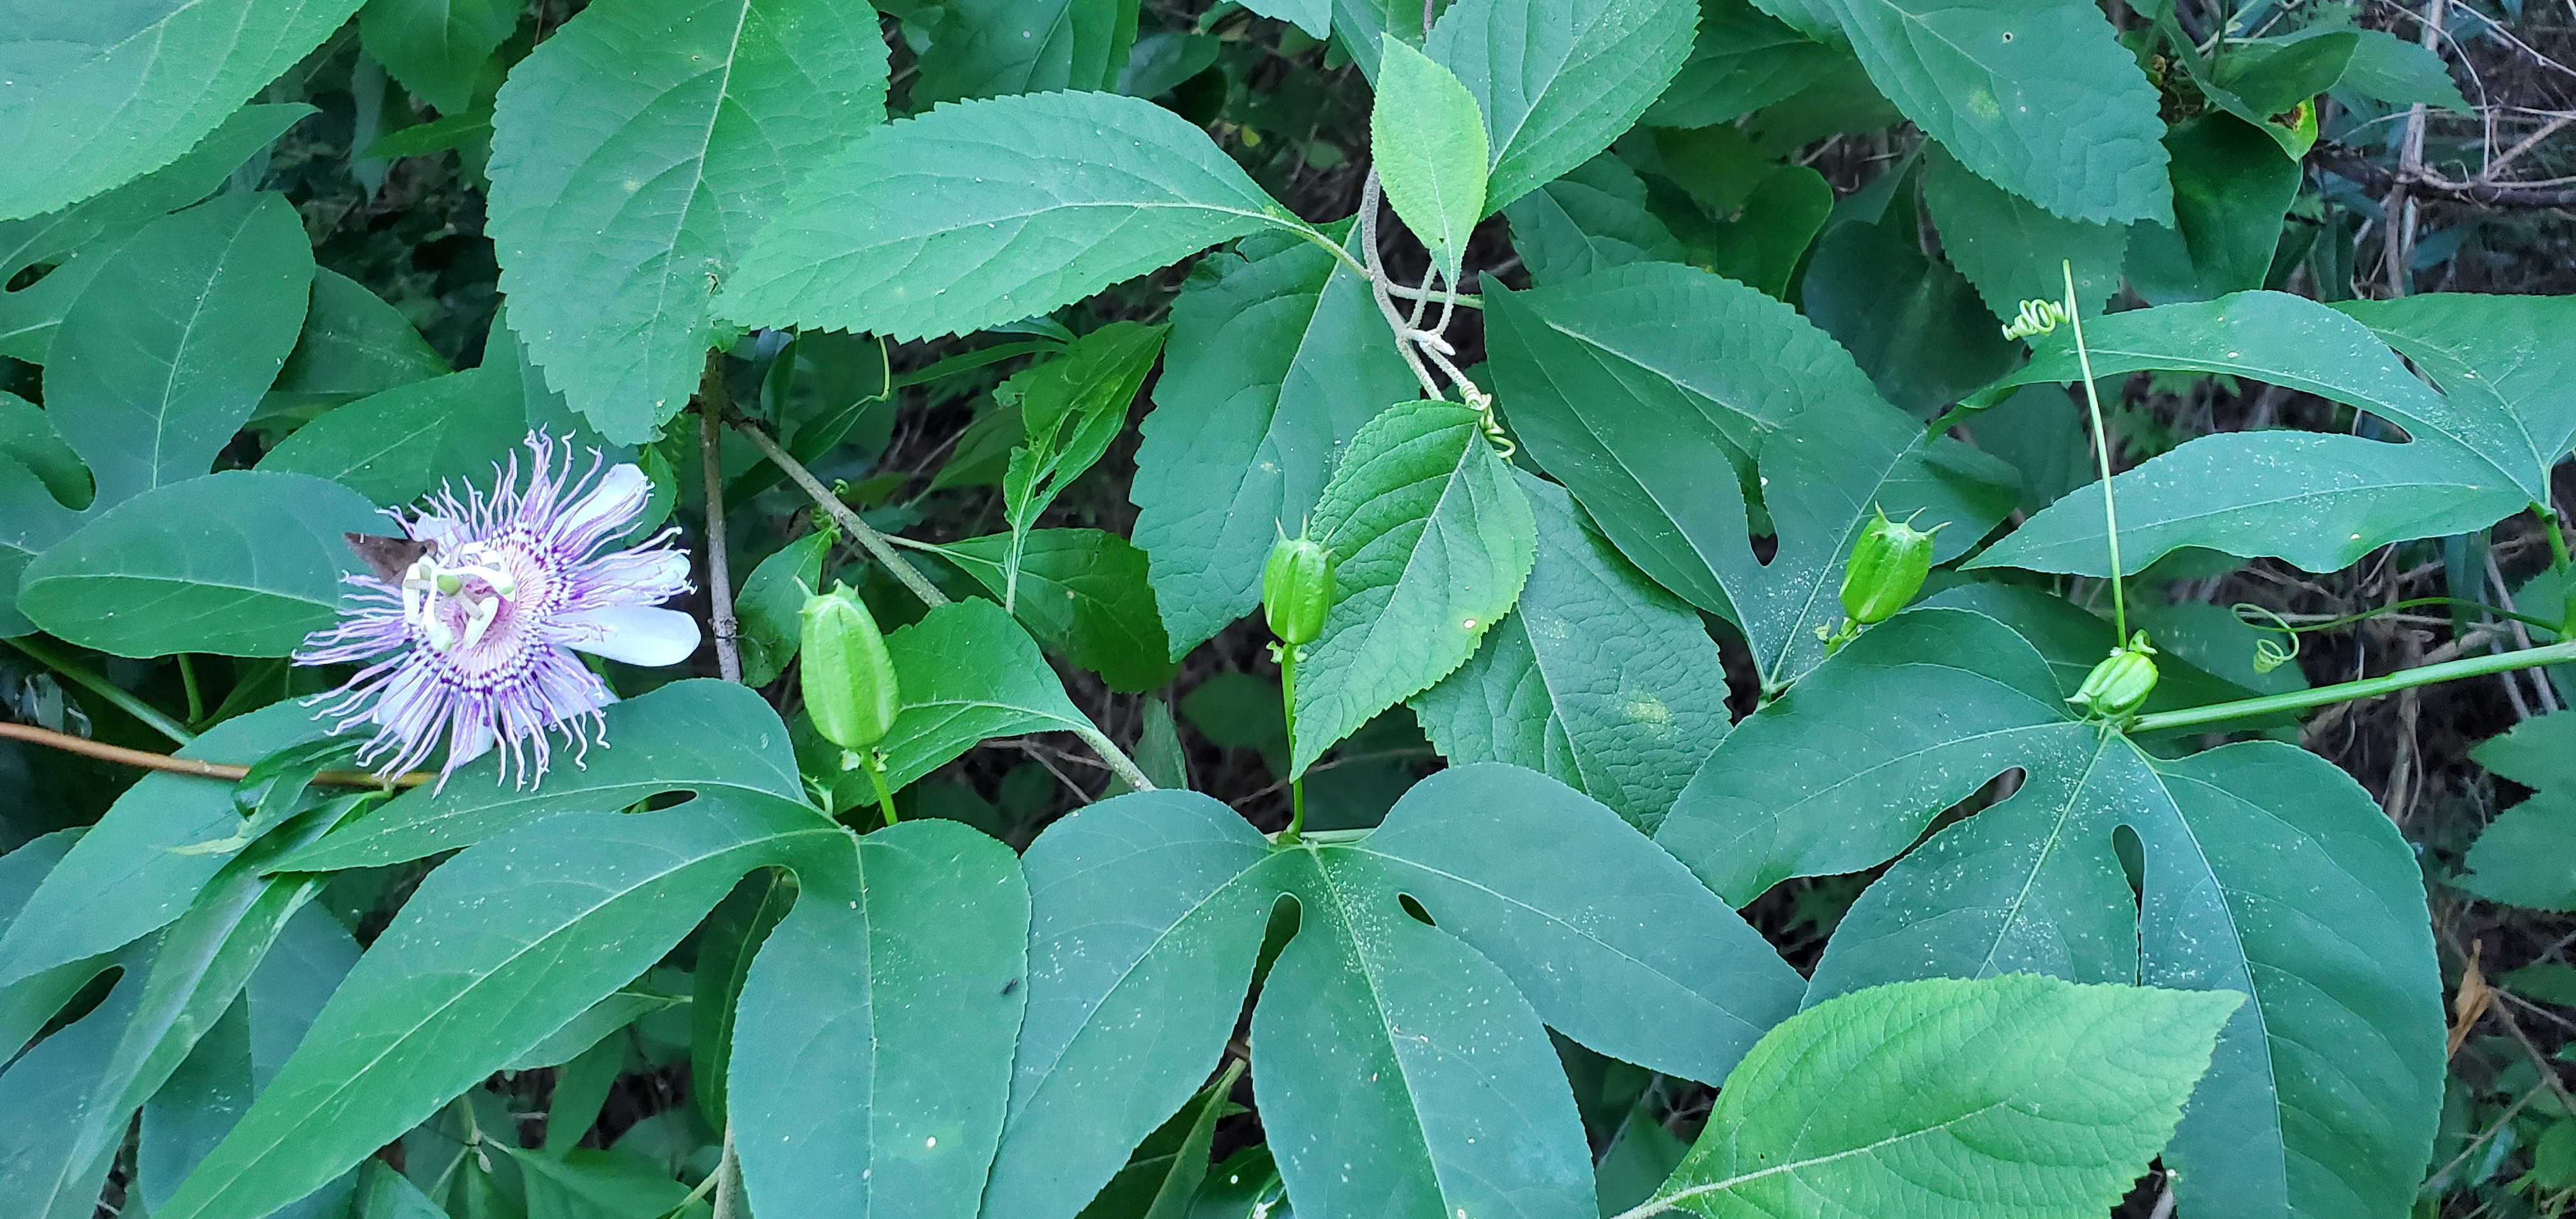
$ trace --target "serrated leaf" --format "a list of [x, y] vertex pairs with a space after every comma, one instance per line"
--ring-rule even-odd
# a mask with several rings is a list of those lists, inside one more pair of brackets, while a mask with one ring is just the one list
[[[91, 10], [44, 42], [29, 42], [0, 86], [0, 127], [24, 134], [0, 176], [0, 220], [31, 216], [84, 200], [172, 163], [231, 116], [254, 92], [305, 57], [357, 10], [356, 0], [131, 0], [118, 6]], [[29, 10], [19, 29], [53, 28]]]
[[1667, 87], [1643, 115], [1644, 121], [1654, 126], [1690, 129], [1726, 123], [1786, 99], [1825, 79], [1850, 60], [1847, 53], [1806, 38], [1744, 0], [1701, 0], [1698, 26], [1689, 54]]
[[[1486, 210], [1499, 209], [1590, 159], [1631, 127], [1668, 85], [1689, 55], [1698, 12], [1696, 0], [1460, 0], [1439, 17], [1423, 47], [1428, 56], [1453, 72], [1476, 102], [1492, 135], [1490, 182], [1484, 186]], [[1382, 97], [1390, 87], [1391, 72], [1382, 62], [1377, 82]], [[1378, 152], [1381, 175], [1387, 174], [1386, 152]]]
[[1356, 434], [1316, 507], [1313, 532], [1336, 555], [1336, 598], [1321, 636], [1305, 649], [1297, 685], [1292, 777], [1387, 707], [1425, 690], [1469, 659], [1488, 630], [1512, 608], [1533, 561], [1534, 527], [1526, 500], [1482, 434], [1477, 412], [1445, 403], [1419, 402], [1390, 407]]
[[2360, 40], [2336, 87], [2393, 106], [2402, 107], [2419, 103], [2439, 107], [2460, 115], [2473, 113], [2440, 56], [2418, 43], [2405, 41], [2384, 30], [2358, 29]]
[[[11, 987], [35, 974], [121, 948], [177, 919], [228, 861], [224, 855], [182, 853], [176, 848], [226, 836], [242, 823], [230, 786], [192, 776], [155, 773], [139, 778], [50, 870], [0, 936], [0, 988]], [[176, 752], [177, 756], [227, 762], [255, 758], [326, 735], [328, 724], [292, 699], [219, 723]]]
[[[2260, 292], [2094, 318], [2085, 324], [2096, 376], [2162, 368], [2240, 376], [2328, 397], [2406, 426], [2412, 441], [2395, 446], [2347, 436], [2279, 432], [2222, 434], [2194, 439], [2113, 479], [2122, 513], [2121, 557], [2134, 573], [2174, 549], [2193, 545], [2247, 557], [2270, 555], [2314, 571], [2332, 571], [2391, 541], [2475, 530], [2545, 497], [2546, 467], [2533, 433], [2501, 396], [2476, 392], [2445, 398], [2414, 377], [2370, 330], [2327, 307], [2282, 293]], [[2096, 573], [2108, 571], [2098, 491], [2076, 490], [1978, 557], [1971, 566]], [[2038, 344], [2031, 363], [1997, 384], [2003, 386], [2080, 379], [2071, 331], [2064, 326]]]
[[1648, 208], [1646, 186], [1637, 174], [1614, 156], [1604, 153], [1502, 208], [1511, 225], [1513, 245], [1535, 284], [1546, 285], [1616, 266], [1649, 261], [1678, 262], [1684, 257], [1680, 241]]
[[97, 484], [93, 512], [152, 488], [200, 475], [246, 420], [296, 342], [304, 318], [313, 270], [310, 250], [297, 214], [281, 195], [241, 194], [218, 199], [149, 224], [104, 265], [66, 315], [46, 371], [47, 411], [57, 431], [83, 457]]
[[744, 878], [708, 915], [696, 933], [697, 954], [692, 970], [689, 1048], [692, 1104], [712, 1128], [723, 1130], [728, 1122], [728, 1066], [734, 1040], [737, 1001], [756, 953], [776, 925], [800, 899], [800, 882], [774, 869], [764, 869]]
[[1646, 580], [1581, 518], [1564, 489], [1526, 474], [1518, 475], [1536, 524], [1535, 561], [1516, 607], [1462, 668], [1410, 701], [1426, 733], [1451, 763], [1508, 762], [1546, 773], [1605, 804], [1648, 833], [1729, 726], [1725, 677], [1718, 648], [1690, 606]]
[[876, 130], [811, 173], [760, 235], [717, 301], [716, 314], [744, 327], [783, 326], [864, 331], [905, 339], [982, 329], [1041, 313], [1219, 242], [1271, 228], [1304, 229], [1197, 129], [1148, 101], [1109, 94], [1064, 93], [1015, 96], [946, 106]]
[[1064, 90], [1088, 92], [1115, 90], [1137, 34], [1138, 0], [961, 0], [946, 6], [919, 61], [920, 72], [909, 96], [914, 107], [973, 98]]
[[1424, 244], [1445, 277], [1455, 283], [1471, 230], [1486, 211], [1488, 137], [1476, 99], [1448, 68], [1391, 35], [1386, 38], [1370, 122], [1371, 155], [1390, 207]]
[[1844, 221], [1825, 231], [1800, 280], [1800, 303], [1808, 318], [1846, 348], [1884, 399], [1911, 415], [1927, 419], [2011, 367], [2015, 350], [1981, 308], [1977, 290], [1952, 267], [1922, 255], [1913, 226]]
[[514, 0], [367, 0], [357, 15], [361, 47], [404, 87], [448, 116], [468, 111], [486, 62], [515, 29], [522, 6]]
[[797, 866], [812, 855], [851, 845], [846, 832], [808, 807], [765, 797], [706, 793], [674, 808], [639, 814], [573, 813], [539, 822], [458, 856], [432, 874], [315, 1020], [311, 1033], [231, 1133], [156, 1214], [177, 1218], [258, 1213], [293, 1200], [337, 1175], [539, 1041], [658, 959], [746, 872], [762, 866]]
[[316, 268], [301, 334], [261, 404], [261, 414], [297, 408], [334, 407], [362, 397], [447, 374], [451, 370], [446, 360], [430, 347], [404, 315], [365, 286], [326, 268]]
[[2469, 873], [2453, 883], [2490, 900], [2518, 906], [2560, 910], [2576, 909], [2576, 809], [2568, 801], [2576, 789], [2576, 775], [2569, 774], [2568, 761], [2576, 747], [2576, 715], [2561, 712], [2528, 720], [2476, 747], [2470, 757], [2493, 773], [2534, 790], [2530, 797], [2502, 811], [2481, 833], [2464, 860]]
[[[1030, 532], [1019, 554], [1018, 603], [1014, 616], [1038, 640], [1070, 662], [1099, 674], [1112, 690], [1129, 694], [1157, 688], [1169, 681], [1175, 670], [1150, 584], [1146, 556], [1116, 534], [1094, 529], [1041, 529]], [[943, 552], [997, 597], [1004, 595], [1012, 535], [998, 534], [949, 544]]]
[[[2067, 978], [2247, 992], [2170, 1151], [2184, 1206], [2197, 1194], [2265, 1215], [2402, 1216], [2429, 1151], [2443, 1083], [2440, 991], [2414, 855], [2371, 798], [2324, 760], [2276, 742], [2249, 742], [2169, 761], [2071, 714], [2049, 662], [2001, 622], [1962, 610], [1920, 608], [1873, 628], [1728, 736], [1665, 823], [1658, 839], [1735, 901], [1780, 877], [1862, 871], [1905, 849], [1937, 813], [2014, 767], [2025, 776], [2012, 796], [1935, 834], [1865, 892], [1840, 925], [1811, 986], [1813, 999], [1897, 979], [2035, 971]], [[2125, 826], [2144, 849], [2140, 887], [2133, 891], [2115, 840]], [[1918, 714], [1892, 721], [1885, 708], [1902, 704]]]
[[1131, 536], [1149, 558], [1154, 595], [1175, 658], [1258, 605], [1260, 570], [1277, 535], [1306, 521], [1328, 477], [1334, 455], [1375, 414], [1416, 386], [1361, 280], [1329, 252], [1283, 233], [1246, 238], [1235, 252], [1201, 259], [1173, 303], [1171, 336], [1136, 454], [1137, 472], [1128, 493], [1139, 509]]
[[612, 442], [638, 444], [686, 405], [718, 328], [709, 308], [719, 282], [743, 262], [754, 236], [810, 171], [861, 138], [883, 115], [887, 52], [873, 8], [814, 0], [615, 0], [581, 11], [513, 69], [495, 104], [490, 222], [514, 323], [551, 385]]
[[2169, 221], [2172, 213], [2158, 96], [2097, 6], [2078, 0], [1969, 0], [1770, 0], [1761, 7], [1810, 37], [1850, 46], [1880, 92], [1928, 135], [1980, 176], [2066, 219], [2090, 222]]
[[1019, 864], [1007, 847], [957, 823], [924, 819], [885, 828], [859, 839], [854, 865], [802, 871], [797, 906], [763, 944], [744, 986], [731, 1040], [731, 1103], [748, 1202], [773, 1214], [897, 1214], [968, 1219], [975, 1215], [1005, 1111], [1013, 1049], [1027, 999], [1028, 895]]
[[333, 619], [341, 597], [340, 577], [360, 568], [341, 536], [383, 527], [374, 505], [343, 486], [307, 476], [256, 471], [227, 471], [164, 485], [122, 501], [28, 563], [19, 586], [19, 608], [34, 622], [67, 641], [122, 656], [152, 657], [181, 651], [240, 656], [283, 656]]
[[[1852, 536], [1877, 508], [1956, 522], [1938, 535], [1936, 560], [1952, 558], [2011, 507], [2014, 481], [2003, 467], [1952, 442], [1928, 438], [1921, 426], [1881, 401], [1845, 351], [1778, 301], [1714, 275], [1664, 264], [1640, 264], [1521, 294], [1488, 289], [1486, 315], [1498, 399], [1517, 433], [1542, 465], [1563, 482], [1623, 554], [1664, 587], [1744, 628], [1766, 683], [1786, 684], [1823, 654], [1813, 628], [1841, 621], [1835, 592]], [[1767, 564], [1754, 557], [1750, 507], [1764, 507], [1779, 546]]]
[[2074, 1219], [2114, 1207], [2167, 1140], [2211, 1057], [2213, 1038], [2239, 1000], [2233, 995], [2076, 985], [2018, 975], [1979, 982], [1921, 981], [1881, 987], [1831, 1001], [1784, 1022], [1728, 1080], [1703, 1134], [1655, 1197], [1715, 1219], [1807, 1217], [1860, 1213], [1963, 1219], [2004, 1215]]
[[1945, 258], [1973, 285], [1994, 316], [2009, 321], [2017, 315], [2022, 300], [2062, 301], [2065, 261], [2072, 261], [2079, 306], [2090, 316], [2118, 289], [2129, 229], [2121, 226], [2064, 220], [1970, 173], [1937, 145], [1927, 146], [1923, 183], [1924, 200], [1938, 229]]
[[469, 762], [437, 789], [413, 789], [279, 863], [283, 870], [321, 872], [391, 865], [475, 845], [515, 827], [568, 811], [611, 811], [666, 792], [726, 793], [801, 801], [803, 791], [785, 727], [757, 693], [734, 683], [700, 679], [674, 682], [604, 709], [606, 747], [574, 766], [558, 766], [537, 786], [511, 787], [501, 781], [497, 758]]
[[889, 787], [899, 789], [986, 740], [1043, 731], [1097, 731], [1088, 718], [1074, 706], [1030, 637], [998, 604], [975, 598], [934, 608], [919, 621], [886, 635], [903, 697], [903, 707], [880, 745]]
[[292, 433], [260, 459], [258, 470], [302, 474], [335, 481], [382, 506], [410, 504], [451, 478], [482, 473], [497, 463], [527, 434], [526, 406], [515, 373], [484, 366], [434, 377], [377, 393], [333, 409]]
[[1060, 355], [1015, 374], [994, 391], [996, 405], [1019, 418], [1026, 443], [1013, 449], [1001, 484], [1012, 541], [1004, 568], [1004, 607], [1016, 610], [1020, 554], [1037, 519], [1063, 491], [1105, 455], [1111, 442], [1123, 431], [1128, 410], [1161, 350], [1168, 328], [1118, 320], [1076, 340]]

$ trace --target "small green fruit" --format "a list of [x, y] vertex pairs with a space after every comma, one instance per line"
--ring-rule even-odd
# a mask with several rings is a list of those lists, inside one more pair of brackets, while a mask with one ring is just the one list
[[1913, 529], [1909, 522], [1891, 521], [1881, 509], [1855, 542], [1840, 592], [1840, 601], [1852, 622], [1865, 627], [1885, 620], [1906, 606], [1920, 590], [1930, 570], [1934, 536], [1943, 525], [1923, 532]]
[[1328, 549], [1302, 535], [1279, 540], [1266, 562], [1262, 579], [1262, 599], [1266, 623], [1281, 642], [1295, 648], [1319, 638], [1335, 595], [1334, 561]]
[[902, 707], [897, 675], [885, 643], [865, 604], [845, 586], [827, 593], [809, 596], [801, 609], [800, 674], [806, 708], [817, 730], [828, 740], [848, 751], [866, 750], [883, 738]]
[[2102, 716], [2114, 718], [2129, 715], [2145, 702], [2158, 682], [2159, 672], [2152, 658], [2155, 652], [2145, 631], [2138, 631], [2127, 646], [2115, 649], [2091, 670], [2078, 692], [2066, 701]]

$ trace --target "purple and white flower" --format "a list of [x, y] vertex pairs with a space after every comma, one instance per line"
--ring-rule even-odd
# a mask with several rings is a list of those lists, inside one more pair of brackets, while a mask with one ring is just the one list
[[673, 548], [674, 528], [632, 549], [603, 551], [605, 544], [629, 531], [651, 495], [649, 480], [631, 463], [605, 469], [595, 450], [588, 470], [574, 477], [574, 446], [532, 431], [525, 443], [531, 457], [523, 490], [517, 454], [496, 468], [497, 483], [487, 496], [469, 487], [461, 501], [448, 489], [426, 498], [410, 518], [394, 515], [408, 539], [425, 545], [394, 582], [358, 574], [342, 577], [352, 588], [336, 625], [311, 635], [293, 658], [299, 664], [359, 663], [365, 666], [343, 686], [320, 699], [326, 711], [344, 714], [334, 731], [372, 722], [377, 730], [358, 755], [359, 763], [389, 776], [412, 770], [444, 739], [448, 751], [439, 778], [499, 745], [503, 777], [516, 770], [522, 786], [543, 776], [550, 758], [546, 729], [561, 731], [580, 757], [594, 741], [605, 743], [603, 707], [616, 698], [573, 651], [649, 667], [680, 663], [698, 648], [700, 628], [690, 615], [656, 606], [691, 587], [687, 553]]

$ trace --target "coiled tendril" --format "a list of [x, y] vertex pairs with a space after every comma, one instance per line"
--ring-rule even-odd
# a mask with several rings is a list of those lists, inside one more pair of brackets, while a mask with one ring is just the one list
[[2053, 300], [2034, 299], [2022, 301], [2017, 318], [2001, 330], [2006, 340], [2020, 340], [2053, 332], [2058, 325], [2069, 319], [2064, 304]]

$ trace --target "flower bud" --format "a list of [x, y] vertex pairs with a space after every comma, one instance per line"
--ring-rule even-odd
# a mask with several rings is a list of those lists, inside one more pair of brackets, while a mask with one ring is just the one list
[[804, 701], [813, 723], [823, 737], [846, 750], [866, 750], [883, 738], [902, 706], [897, 676], [885, 642], [867, 608], [853, 591], [838, 586], [832, 592], [809, 596], [801, 609], [800, 670]]
[[1302, 535], [1278, 540], [1265, 565], [1262, 578], [1262, 599], [1266, 623], [1282, 643], [1295, 648], [1319, 638], [1334, 597], [1334, 561], [1326, 548]]
[[2078, 692], [2065, 701], [2106, 717], [2125, 717], [2143, 704], [2157, 684], [2159, 674], [2152, 657], [2155, 653], [2146, 632], [2138, 631], [2127, 646], [2115, 649], [2091, 670]]
[[1941, 525], [1927, 531], [1914, 530], [1909, 523], [1892, 521], [1880, 510], [1854, 543], [1840, 593], [1841, 604], [1852, 621], [1863, 626], [1879, 623], [1901, 610], [1920, 590], [1930, 570], [1934, 537]]

